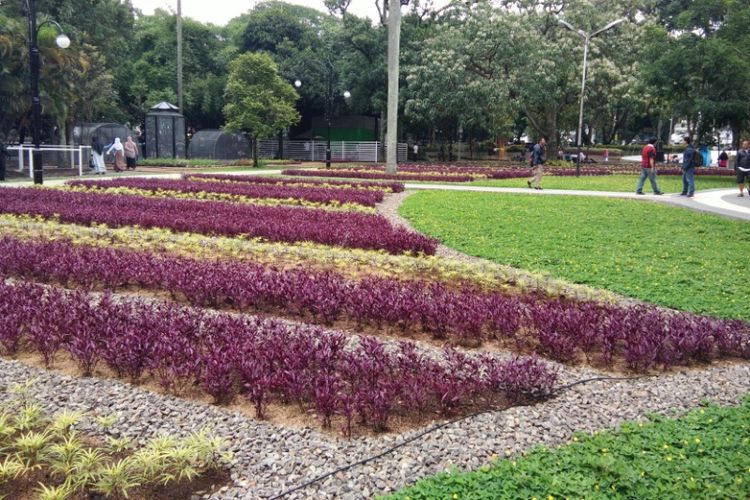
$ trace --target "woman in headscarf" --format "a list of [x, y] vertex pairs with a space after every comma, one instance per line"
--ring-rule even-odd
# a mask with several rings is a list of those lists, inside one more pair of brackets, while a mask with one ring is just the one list
[[124, 148], [119, 137], [115, 137], [113, 144], [109, 148], [105, 154], [110, 154], [114, 149], [114, 170], [117, 172], [122, 172], [126, 165], [124, 157]]
[[94, 174], [106, 174], [106, 169], [103, 154], [104, 149], [100, 140], [98, 136], [94, 136], [91, 143], [92, 145], [92, 152], [94, 167], [95, 167]]
[[130, 169], [135, 170], [136, 168], [136, 162], [138, 155], [138, 149], [136, 143], [133, 141], [132, 136], [128, 136], [125, 144], [124, 145], [124, 152], [125, 158], [127, 165], [127, 169], [130, 170]]

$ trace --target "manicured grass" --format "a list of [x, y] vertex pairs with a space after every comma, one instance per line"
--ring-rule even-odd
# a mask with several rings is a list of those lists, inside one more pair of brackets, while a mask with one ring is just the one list
[[427, 191], [413, 194], [399, 210], [418, 230], [440, 239], [442, 243], [466, 253], [523, 269], [548, 272], [556, 277], [605, 289], [660, 305], [723, 317], [747, 318], [748, 279], [750, 272], [747, 250], [750, 246], [750, 224], [692, 211], [643, 201], [564, 196], [538, 196], [479, 193]]
[[388, 497], [394, 499], [535, 499], [539, 500], [573, 498], [600, 499], [737, 499], [750, 497], [750, 396], [740, 406], [729, 408], [711, 406], [694, 411], [679, 419], [673, 420], [654, 416], [649, 423], [630, 423], [613, 432], [604, 432], [594, 436], [576, 434], [571, 443], [551, 451], [541, 447], [518, 459], [494, 460], [492, 464], [470, 473], [450, 472], [422, 480], [412, 487]]
[[[562, 189], [625, 192], [635, 192], [638, 176], [634, 174], [570, 177], [558, 177], [547, 175], [543, 177], [542, 186], [547, 189]], [[702, 190], [720, 188], [737, 188], [734, 177], [708, 176], [696, 176], [696, 187], [698, 191]], [[505, 179], [503, 180], [483, 180], [473, 182], [469, 185], [481, 186], [527, 188], [526, 179]], [[682, 179], [678, 176], [670, 176], [662, 175], [657, 178], [660, 189], [667, 193], [679, 193], [682, 189]], [[651, 193], [651, 187], [648, 179], [644, 188], [644, 192]]]

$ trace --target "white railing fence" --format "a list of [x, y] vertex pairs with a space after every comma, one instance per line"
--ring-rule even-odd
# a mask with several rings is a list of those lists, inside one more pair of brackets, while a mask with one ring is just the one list
[[[91, 147], [87, 146], [61, 145], [40, 145], [43, 157], [43, 164], [66, 168], [77, 168], [79, 176], [83, 175], [84, 158], [87, 166]], [[33, 156], [34, 146], [30, 144], [21, 144], [23, 145], [10, 146], [6, 149], [10, 152], [17, 151], [17, 172], [23, 172], [28, 165], [29, 178], [33, 178], [34, 164], [34, 160]]]
[[[382, 162], [385, 158], [385, 145], [377, 141], [331, 141], [331, 162]], [[282, 145], [283, 153], [282, 158], [300, 161], [325, 161], [326, 151], [326, 141], [313, 141], [285, 140]], [[258, 140], [258, 153], [260, 158], [277, 158], [279, 150], [279, 141], [274, 139]], [[407, 160], [407, 144], [399, 142], [397, 155], [398, 161], [403, 162]]]

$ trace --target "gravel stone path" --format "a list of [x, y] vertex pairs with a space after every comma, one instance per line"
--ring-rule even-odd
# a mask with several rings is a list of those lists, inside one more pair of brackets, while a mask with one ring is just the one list
[[[449, 425], [415, 440], [395, 452], [368, 463], [334, 475], [321, 482], [291, 494], [285, 498], [367, 498], [399, 489], [422, 477], [453, 467], [475, 469], [490, 461], [493, 455], [503, 456], [515, 454], [539, 444], [554, 445], [567, 441], [576, 430], [590, 432], [612, 427], [624, 421], [639, 419], [652, 412], [675, 415], [697, 406], [704, 400], [735, 405], [750, 389], [750, 363], [711, 366], [702, 370], [687, 370], [649, 379], [595, 382], [576, 386], [554, 399], [529, 407], [516, 407], [503, 412], [490, 412]], [[227, 439], [236, 457], [231, 471], [235, 486], [225, 488], [211, 498], [232, 499], [268, 498], [339, 467], [375, 455], [421, 431], [417, 430], [398, 435], [348, 440], [327, 436], [312, 429], [283, 428], [256, 421], [237, 412], [148, 392], [119, 381], [71, 377], [30, 367], [15, 361], [0, 360], [0, 400], [8, 397], [6, 390], [13, 384], [37, 378], [29, 393], [40, 400], [46, 411], [52, 413], [63, 409], [120, 415], [110, 432], [141, 441], [161, 433], [183, 435], [209, 426], [217, 434]], [[94, 421], [84, 420], [83, 430], [100, 431]]]

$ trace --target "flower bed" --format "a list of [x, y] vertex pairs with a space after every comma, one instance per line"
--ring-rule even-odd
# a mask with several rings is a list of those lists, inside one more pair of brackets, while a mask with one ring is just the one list
[[282, 186], [341, 188], [364, 189], [380, 190], [394, 193], [403, 192], [404, 188], [403, 184], [396, 182], [389, 183], [321, 180], [310, 179], [306, 180], [277, 177], [247, 176], [240, 175], [218, 174], [183, 174], [183, 178], [188, 180], [209, 181], [217, 181], [237, 183], [258, 184], [268, 184]]
[[346, 422], [344, 431], [350, 434], [353, 418], [358, 417], [378, 431], [386, 428], [391, 415], [400, 414], [420, 418], [436, 409], [447, 415], [465, 407], [485, 407], [551, 393], [557, 374], [534, 358], [517, 358], [503, 362], [486, 356], [472, 357], [446, 348], [441, 362], [420, 354], [412, 344], [400, 343], [393, 348], [366, 336], [350, 344], [343, 335], [308, 326], [291, 326], [281, 321], [253, 319], [225, 314], [214, 314], [169, 303], [149, 303], [139, 300], [115, 299], [107, 294], [96, 300], [90, 295], [27, 283], [11, 285], [0, 283], [0, 346], [10, 355], [25, 347], [40, 353], [49, 367], [59, 351], [67, 352], [84, 373], [91, 373], [99, 363], [105, 364], [119, 376], [138, 381], [146, 372], [171, 389], [197, 384], [221, 403], [241, 394], [253, 404], [260, 418], [271, 401], [300, 405], [301, 410], [315, 413], [326, 428], [335, 415], [343, 415]]
[[622, 307], [604, 306], [598, 303], [549, 300], [533, 295], [510, 296], [465, 288], [457, 291], [439, 283], [376, 278], [349, 280], [330, 272], [316, 273], [300, 268], [283, 271], [244, 263], [203, 261], [154, 255], [150, 253], [74, 246], [67, 242], [23, 242], [6, 237], [0, 240], [0, 272], [4, 275], [88, 287], [100, 285], [112, 289], [133, 285], [144, 288], [169, 291], [175, 299], [183, 298], [193, 305], [217, 308], [228, 305], [241, 311], [268, 311], [301, 317], [328, 324], [340, 319], [381, 329], [385, 325], [403, 332], [421, 331], [439, 339], [474, 345], [486, 340], [498, 341], [522, 351], [537, 351], [563, 362], [579, 362], [582, 356], [608, 365], [623, 359], [629, 368], [636, 371], [646, 371], [658, 365], [664, 368], [730, 356], [750, 358], [750, 325], [739, 321], [718, 320], [686, 313], [673, 313], [650, 306]]
[[316, 203], [340, 205], [347, 204], [357, 204], [369, 207], [373, 207], [383, 200], [383, 191], [352, 189], [337, 189], [318, 187], [277, 186], [273, 185], [255, 185], [221, 182], [198, 182], [186, 180], [131, 178], [121, 178], [104, 181], [68, 181], [68, 185], [76, 187], [83, 187], [93, 190], [106, 190], [119, 187], [132, 188], [153, 192], [172, 191], [199, 195], [203, 193], [217, 193], [250, 198], [258, 198], [291, 199], [304, 200]]
[[98, 186], [77, 185], [57, 188], [65, 191], [101, 193], [151, 198], [162, 198], [201, 201], [214, 201], [236, 203], [262, 206], [287, 207], [294, 206], [327, 211], [348, 212], [355, 212], [373, 214], [377, 213], [376, 208], [354, 203], [341, 204], [337, 202], [314, 202], [298, 198], [249, 198], [244, 196], [225, 193], [209, 192], [202, 191], [194, 193], [160, 189], [152, 190], [132, 187]]
[[99, 193], [83, 193], [34, 188], [5, 188], [0, 190], [0, 213], [39, 215], [45, 218], [56, 218], [64, 222], [88, 225], [102, 223], [114, 227], [126, 226], [159, 227], [180, 231], [235, 236], [261, 237], [270, 241], [313, 241], [324, 244], [367, 249], [380, 249], [396, 254], [408, 252], [434, 254], [438, 243], [434, 240], [402, 228], [393, 228], [383, 216], [354, 213], [338, 213], [300, 208], [251, 206], [222, 202], [162, 199]]
[[351, 178], [372, 179], [383, 179], [401, 181], [429, 181], [452, 182], [468, 182], [474, 179], [469, 175], [459, 175], [425, 174], [400, 173], [396, 174], [389, 174], [382, 172], [370, 172], [351, 170], [311, 170], [290, 169], [282, 171], [282, 175], [317, 177]]
[[353, 278], [368, 276], [390, 277], [400, 279], [425, 279], [486, 290], [507, 293], [532, 293], [547, 297], [565, 297], [602, 303], [616, 303], [616, 299], [611, 292], [557, 280], [547, 276], [487, 262], [475, 263], [430, 256], [391, 255], [384, 252], [327, 246], [310, 243], [295, 244], [262, 242], [251, 240], [186, 233], [177, 233], [157, 228], [148, 229], [127, 227], [111, 228], [101, 225], [94, 227], [66, 224], [38, 218], [0, 214], [0, 226], [2, 233], [19, 239], [68, 240], [77, 245], [137, 250], [201, 259], [226, 259], [282, 268], [303, 266], [310, 270], [331, 271]]

